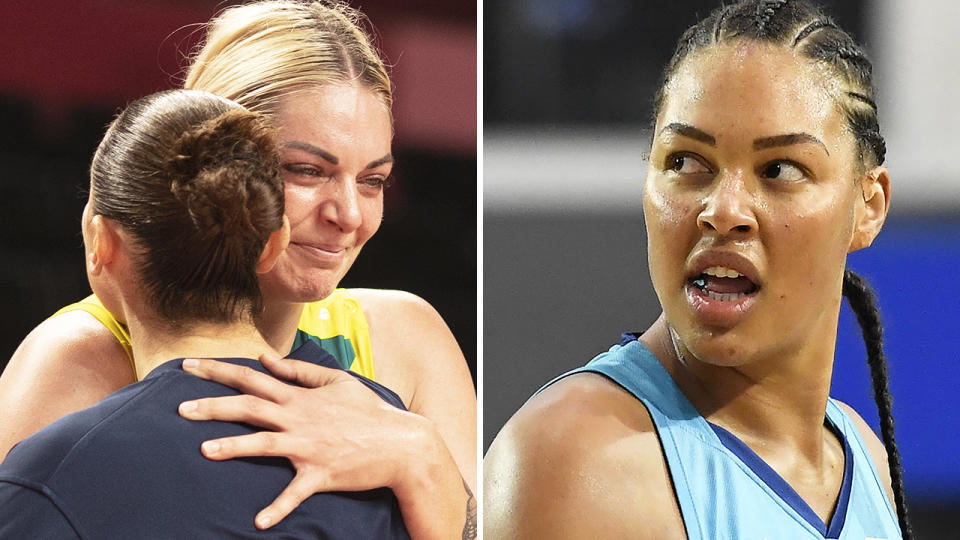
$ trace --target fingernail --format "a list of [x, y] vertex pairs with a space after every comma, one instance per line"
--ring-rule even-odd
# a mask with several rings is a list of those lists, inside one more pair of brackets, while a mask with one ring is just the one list
[[202, 443], [202, 447], [203, 451], [207, 454], [214, 454], [219, 451], [221, 446], [219, 442], [215, 441], [207, 441]]
[[196, 401], [187, 401], [180, 404], [180, 411], [184, 413], [190, 413], [196, 411], [198, 406]]
[[271, 516], [267, 515], [262, 515], [256, 519], [256, 524], [261, 528], [266, 528], [270, 526], [272, 522]]
[[185, 368], [194, 368], [198, 367], [199, 363], [200, 362], [196, 359], [192, 358], [185, 358], [182, 362], [182, 367]]

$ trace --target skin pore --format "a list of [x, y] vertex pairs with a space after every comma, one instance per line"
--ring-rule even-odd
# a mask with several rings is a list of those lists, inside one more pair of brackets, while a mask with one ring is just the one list
[[[889, 178], [884, 168], [863, 169], [828, 72], [790, 49], [749, 41], [709, 47], [688, 57], [668, 82], [655, 128], [644, 193], [650, 274], [664, 314], [640, 337], [703, 417], [735, 434], [786, 480], [826, 523], [834, 511], [845, 461], [840, 441], [824, 426], [846, 254], [869, 245], [881, 227], [889, 205]], [[648, 412], [627, 391], [595, 374], [574, 374], [533, 397], [505, 426], [485, 457], [485, 531], [500, 539], [562, 534], [568, 538], [684, 538], [684, 528], [656, 432]], [[710, 266], [730, 268], [749, 278], [754, 287], [742, 301], [703, 302], [694, 288], [694, 279]], [[880, 472], [886, 470], [885, 455], [877, 437], [851, 409], [845, 408], [857, 425]]]

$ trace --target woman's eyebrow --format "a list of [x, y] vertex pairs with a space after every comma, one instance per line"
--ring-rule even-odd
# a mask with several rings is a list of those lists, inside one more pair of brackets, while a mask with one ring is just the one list
[[716, 141], [715, 137], [691, 125], [678, 122], [674, 122], [661, 129], [660, 134], [662, 134], [667, 131], [702, 142], [711, 146], [716, 146]]
[[284, 148], [298, 149], [315, 155], [329, 162], [334, 165], [338, 164], [339, 160], [336, 156], [320, 148], [308, 143], [301, 141], [289, 141], [283, 144]]
[[378, 159], [367, 164], [366, 168], [369, 169], [375, 168], [388, 163], [393, 163], [394, 159], [392, 155], [388, 153], [384, 156]]
[[753, 150], [760, 150], [775, 147], [806, 143], [813, 143], [822, 147], [829, 157], [829, 151], [823, 142], [815, 136], [803, 132], [759, 138], [754, 140], [753, 145]]

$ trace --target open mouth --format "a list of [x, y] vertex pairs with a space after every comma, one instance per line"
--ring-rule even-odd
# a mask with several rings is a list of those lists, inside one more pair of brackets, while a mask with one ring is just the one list
[[689, 278], [688, 283], [706, 297], [720, 302], [735, 302], [757, 293], [759, 287], [747, 277], [734, 269], [722, 266], [712, 266], [703, 270], [700, 274]]

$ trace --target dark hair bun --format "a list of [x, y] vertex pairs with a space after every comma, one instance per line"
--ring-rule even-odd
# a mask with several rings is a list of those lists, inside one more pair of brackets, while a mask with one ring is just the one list
[[191, 90], [173, 90], [154, 94], [132, 102], [110, 126], [91, 164], [91, 200], [93, 212], [106, 217], [121, 225], [137, 243], [136, 271], [146, 300], [154, 306], [158, 315], [172, 324], [186, 324], [193, 321], [233, 321], [242, 315], [255, 315], [263, 308], [256, 267], [270, 233], [283, 227], [284, 196], [276, 144], [266, 120], [230, 101], [206, 92]]
[[168, 163], [171, 193], [186, 207], [192, 222], [201, 235], [219, 236], [222, 240], [265, 239], [278, 228], [275, 209], [272, 203], [277, 196], [272, 192], [279, 181], [279, 164], [272, 131], [261, 117], [243, 110], [231, 110], [184, 133], [175, 142], [172, 149], [173, 155]]

